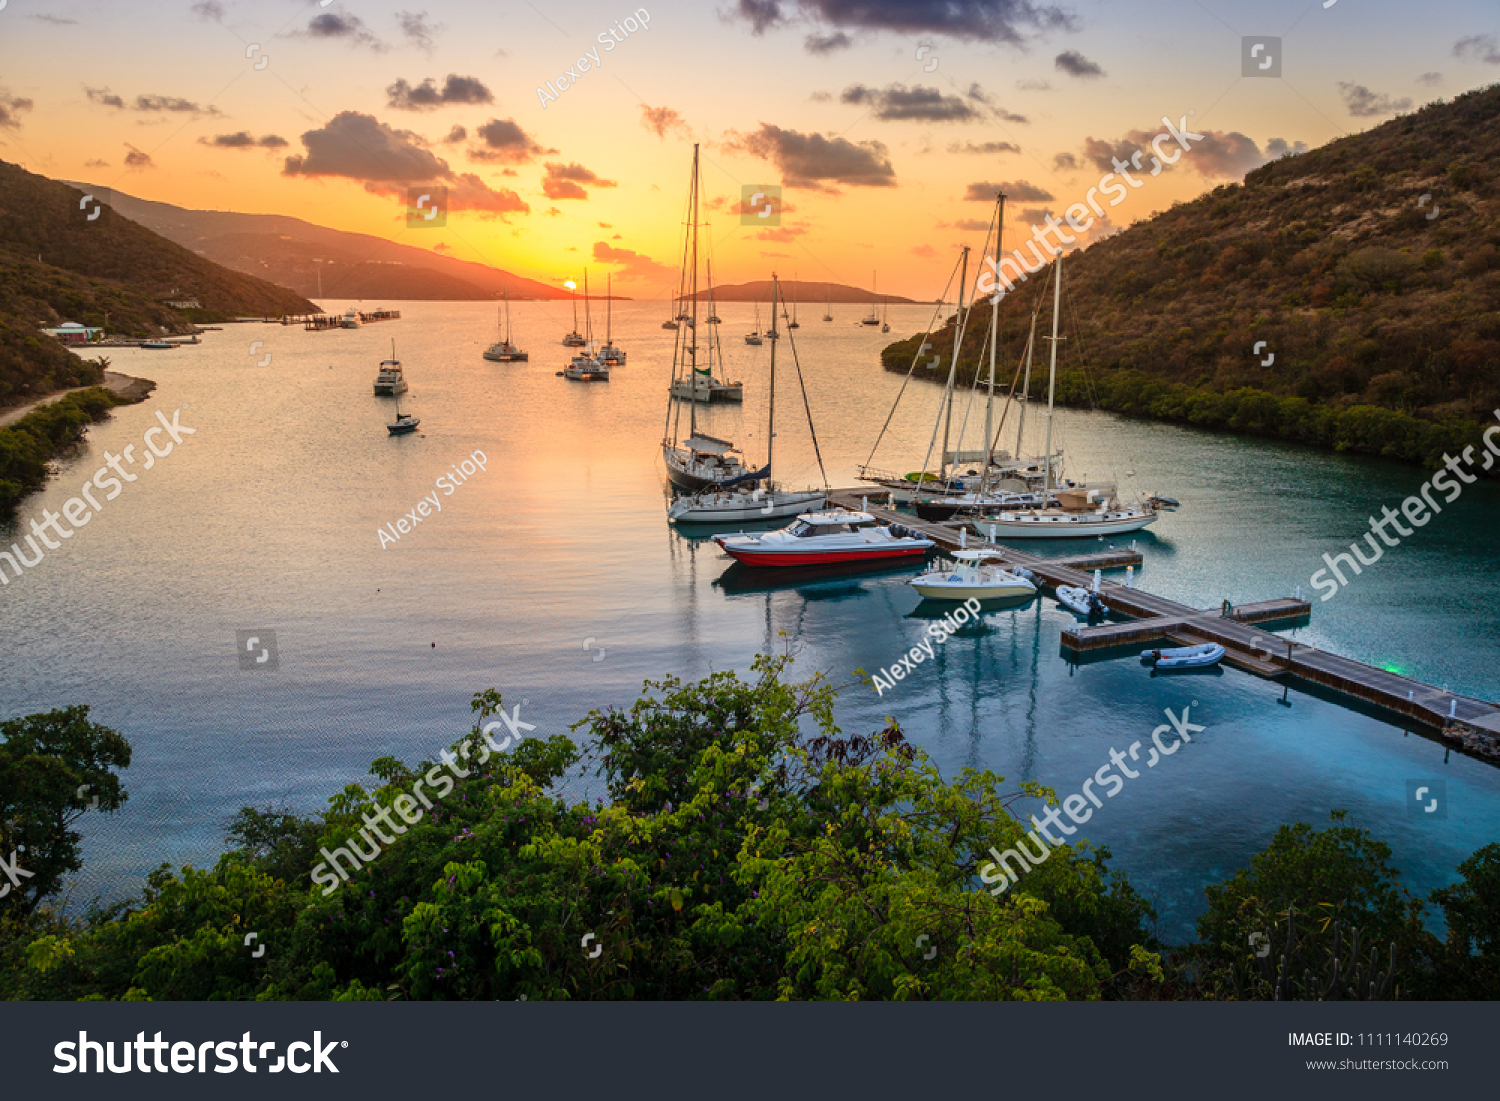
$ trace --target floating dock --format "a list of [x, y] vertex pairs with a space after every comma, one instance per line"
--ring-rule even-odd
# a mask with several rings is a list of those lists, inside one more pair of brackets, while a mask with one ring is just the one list
[[[1300, 623], [1309, 620], [1312, 606], [1304, 599], [1284, 598], [1211, 610], [1196, 609], [1116, 581], [1102, 579], [1098, 592], [1109, 610], [1130, 620], [1070, 628], [1062, 633], [1061, 648], [1076, 654], [1164, 642], [1185, 647], [1214, 641], [1225, 648], [1225, 663], [1266, 678], [1295, 677], [1388, 710], [1438, 732], [1467, 752], [1500, 763], [1500, 705], [1466, 697], [1288, 639], [1256, 626], [1271, 623]], [[831, 505], [866, 511], [884, 521], [898, 523], [929, 538], [948, 551], [962, 548], [992, 550], [1004, 565], [1025, 567], [1054, 590], [1059, 585], [1092, 587], [1091, 571], [1141, 566], [1143, 559], [1139, 550], [1110, 547], [1091, 553], [1049, 559], [975, 537], [958, 524], [928, 522], [870, 502], [886, 496], [859, 487], [831, 491], [827, 497]]]

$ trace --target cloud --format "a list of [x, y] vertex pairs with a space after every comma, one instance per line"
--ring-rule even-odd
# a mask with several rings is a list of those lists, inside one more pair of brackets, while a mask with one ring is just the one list
[[513, 190], [493, 190], [475, 174], [457, 174], [447, 163], [422, 147], [420, 136], [409, 131], [395, 130], [372, 116], [347, 110], [334, 117], [323, 127], [300, 135], [306, 154], [287, 156], [282, 174], [286, 176], [337, 177], [360, 181], [368, 192], [379, 195], [404, 195], [407, 187], [415, 184], [443, 181], [449, 188], [448, 209], [453, 212], [470, 211], [492, 215], [529, 212], [530, 208]]
[[924, 258], [934, 258], [937, 254], [936, 250], [929, 243], [911, 247], [910, 252], [915, 255]]
[[841, 137], [827, 138], [818, 134], [805, 134], [761, 122], [759, 131], [745, 135], [732, 131], [727, 134], [723, 146], [726, 152], [747, 154], [775, 163], [783, 175], [785, 186], [835, 192], [827, 181], [853, 186], [895, 186], [895, 175], [886, 147], [878, 141], [853, 143]]
[[[726, 212], [730, 215], [736, 217], [747, 215], [755, 215], [762, 207], [751, 205], [749, 198], [744, 196], [737, 198], [710, 197], [705, 204], [710, 211], [717, 212]], [[797, 211], [797, 206], [784, 200], [781, 206], [781, 214], [785, 216]]]
[[990, 228], [990, 222], [974, 219], [964, 219], [949, 223], [938, 223], [937, 229], [951, 229], [969, 232], [977, 231], [981, 232], [986, 231]]
[[[1307, 151], [1306, 143], [1271, 138], [1264, 154], [1253, 139], [1238, 131], [1218, 131], [1204, 129], [1202, 140], [1197, 141], [1176, 167], [1190, 169], [1208, 179], [1241, 179], [1250, 171], [1287, 152], [1297, 153]], [[1102, 173], [1120, 171], [1115, 166], [1116, 159], [1135, 177], [1151, 174], [1157, 162], [1149, 144], [1159, 131], [1130, 130], [1121, 140], [1113, 142], [1089, 137], [1083, 147], [1084, 157]], [[1067, 156], [1072, 163], [1068, 167], [1083, 167], [1071, 154], [1058, 154], [1057, 162]]]
[[1066, 9], [1030, 0], [735, 0], [728, 17], [749, 23], [753, 33], [758, 35], [800, 20], [844, 30], [890, 31], [905, 34], [938, 34], [961, 40], [1021, 44], [1027, 36], [1025, 31], [1077, 30], [1077, 21]]
[[388, 47], [375, 36], [358, 16], [340, 12], [324, 12], [312, 18], [305, 30], [297, 33], [301, 36], [315, 39], [342, 40], [354, 45], [367, 47], [377, 52], [385, 51]]
[[563, 216], [563, 211], [556, 207], [549, 207], [548, 209], [542, 212], [544, 216], [553, 217]]
[[1004, 193], [1010, 202], [1031, 202], [1054, 201], [1054, 196], [1045, 190], [1022, 179], [1011, 182], [978, 182], [967, 185], [964, 200], [991, 202], [995, 200], [997, 193]]
[[1408, 98], [1393, 100], [1384, 94], [1378, 94], [1363, 86], [1350, 82], [1339, 81], [1338, 84], [1342, 98], [1351, 115], [1357, 117], [1367, 117], [1390, 114], [1408, 110], [1413, 102]]
[[1308, 146], [1303, 141], [1290, 142], [1281, 138], [1270, 138], [1266, 145], [1265, 152], [1268, 159], [1275, 159], [1288, 154], [1300, 154], [1308, 151]]
[[1075, 171], [1083, 167], [1083, 162], [1072, 153], [1064, 152], [1054, 155], [1053, 166], [1058, 171]]
[[155, 165], [150, 155], [129, 144], [125, 143], [129, 151], [123, 160], [128, 169], [141, 169], [154, 168]]
[[824, 55], [850, 47], [853, 43], [853, 39], [847, 34], [841, 31], [826, 35], [810, 34], [804, 39], [804, 48], [810, 53], [818, 55]]
[[603, 229], [613, 229], [614, 227], [612, 224], [603, 222], [596, 222], [597, 227]]
[[454, 123], [451, 127], [449, 133], [440, 141], [444, 144], [455, 144], [466, 140], [468, 136], [468, 132], [464, 126]]
[[761, 251], [760, 254], [762, 257], [773, 258], [790, 258], [792, 254], [777, 252], [765, 251]]
[[1500, 45], [1494, 35], [1482, 35], [1476, 34], [1459, 39], [1455, 44], [1452, 51], [1454, 56], [1464, 60], [1484, 62], [1490, 64], [1500, 64]]
[[1007, 153], [1020, 152], [1020, 147], [1012, 143], [1003, 141], [990, 141], [977, 145], [970, 141], [966, 141], [961, 145], [955, 142], [946, 147], [949, 154], [996, 155]]
[[754, 235], [755, 239], [769, 242], [788, 243], [793, 243], [797, 237], [805, 235], [809, 231], [803, 226], [783, 226], [774, 228], [770, 227], [759, 229]]
[[441, 89], [437, 87], [433, 78], [426, 78], [414, 88], [403, 79], [398, 79], [386, 88], [388, 107], [401, 110], [422, 111], [455, 104], [474, 105], [488, 104], [494, 101], [493, 95], [479, 78], [449, 73]]
[[549, 162], [544, 165], [546, 173], [542, 181], [543, 191], [547, 197], [556, 200], [589, 198], [585, 187], [612, 188], [617, 186], [617, 182], [600, 178], [597, 174], [576, 163], [565, 165]]
[[30, 14], [28, 17], [36, 21], [43, 22], [50, 24], [66, 26], [71, 25], [77, 25], [78, 20], [47, 14]]
[[466, 155], [472, 160], [484, 163], [513, 165], [531, 163], [537, 156], [556, 154], [558, 150], [545, 148], [531, 138], [513, 118], [504, 119], [493, 118], [475, 130], [475, 137], [483, 142], [482, 146], [469, 148]]
[[110, 167], [109, 162], [99, 159], [91, 159], [84, 162], [84, 167], [89, 168], [106, 168]]
[[401, 11], [396, 13], [396, 18], [405, 37], [415, 45], [425, 50], [430, 50], [436, 33], [442, 29], [442, 25], [429, 22], [426, 10], [415, 13]]
[[226, 12], [223, 6], [214, 0], [201, 0], [192, 4], [190, 10], [206, 21], [222, 21]]
[[111, 93], [108, 88], [92, 88], [84, 85], [85, 92], [89, 101], [100, 105], [122, 109], [126, 108], [122, 97]]
[[1421, 74], [1417, 79], [1417, 83], [1430, 87], [1440, 86], [1443, 81], [1442, 73], [1431, 71]]
[[155, 95], [138, 95], [135, 100], [132, 109], [139, 112], [156, 112], [183, 113], [215, 116], [221, 114], [218, 108], [211, 105], [204, 107], [179, 97]]
[[1041, 208], [1037, 209], [1020, 211], [1017, 217], [1022, 224], [1039, 225], [1045, 224], [1047, 219], [1053, 213], [1050, 209]]
[[285, 147], [289, 144], [287, 140], [276, 135], [268, 134], [256, 139], [249, 131], [240, 131], [235, 133], [215, 135], [211, 138], [201, 137], [197, 139], [198, 143], [218, 148], [241, 149], [257, 148], [272, 149]]
[[1069, 50], [1059, 54], [1055, 59], [1055, 67], [1060, 71], [1073, 77], [1086, 79], [1101, 78], [1106, 75], [1103, 68], [1077, 51]]
[[1028, 78], [1024, 79], [1018, 79], [1015, 83], [1018, 90], [1025, 91], [1048, 91], [1052, 90], [1051, 86], [1047, 81], [1033, 78]]
[[873, 89], [860, 85], [854, 85], [841, 92], [840, 101], [846, 104], [866, 105], [873, 108], [876, 118], [887, 121], [961, 122], [978, 120], [983, 115], [965, 99], [958, 96], [945, 96], [937, 88], [926, 88], [919, 85], [910, 89], [898, 83], [883, 89]]
[[642, 113], [641, 123], [644, 128], [664, 139], [669, 131], [675, 132], [687, 136], [691, 132], [689, 127], [678, 111], [668, 107], [659, 107], [653, 108], [643, 103], [638, 105]]
[[16, 113], [20, 111], [31, 111], [34, 105], [32, 99], [13, 96], [7, 92], [0, 91], [0, 129], [19, 129], [21, 124]]
[[598, 241], [593, 244], [592, 255], [596, 262], [614, 265], [621, 270], [615, 272], [623, 281], [675, 279], [677, 275], [676, 269], [659, 263], [644, 255], [629, 249], [614, 247], [603, 241]]

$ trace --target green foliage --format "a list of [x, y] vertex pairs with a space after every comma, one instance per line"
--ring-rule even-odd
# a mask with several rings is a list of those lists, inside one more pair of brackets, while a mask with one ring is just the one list
[[45, 483], [47, 476], [47, 462], [60, 451], [81, 439], [88, 424], [103, 419], [118, 401], [111, 391], [101, 386], [66, 395], [39, 407], [9, 426], [0, 429], [0, 517], [14, 509], [19, 500]]
[[88, 706], [76, 706], [0, 722], [0, 857], [15, 858], [31, 875], [9, 890], [0, 907], [25, 917], [61, 888], [65, 876], [80, 868], [79, 845], [82, 836], [72, 827], [90, 808], [110, 813], [119, 809], [128, 798], [115, 771], [130, 766], [131, 745], [113, 730], [88, 720]]
[[1443, 909], [1448, 927], [1448, 937], [1442, 964], [1444, 985], [1450, 992], [1446, 996], [1488, 1000], [1500, 999], [1500, 843], [1492, 843], [1483, 847], [1458, 866], [1463, 879], [1455, 885], [1435, 890], [1429, 898]]

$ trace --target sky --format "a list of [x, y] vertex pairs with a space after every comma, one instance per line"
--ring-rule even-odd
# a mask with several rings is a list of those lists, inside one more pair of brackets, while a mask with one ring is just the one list
[[[997, 189], [1007, 193], [1005, 249], [1017, 247], [1049, 212], [1058, 218], [1119, 166], [1133, 182], [1075, 237], [1075, 247], [1228, 182], [1259, 166], [1500, 79], [1500, 5], [1469, 0], [1426, 6], [1380, 0], [1184, 0], [1055, 4], [1042, 0], [741, 0], [717, 3], [543, 0], [466, 4], [426, 0], [166, 0], [154, 3], [0, 0], [0, 157], [48, 177], [81, 181], [184, 207], [282, 214], [436, 250], [558, 285], [582, 271], [632, 297], [658, 296], [675, 282], [694, 143], [700, 143], [707, 228], [718, 284], [787, 275], [870, 287], [929, 302], [943, 289], [962, 245], [982, 248]], [[1167, 120], [1204, 136], [1154, 176], [1151, 143]], [[409, 217], [408, 204], [424, 193], [423, 213], [440, 206], [441, 218]]]

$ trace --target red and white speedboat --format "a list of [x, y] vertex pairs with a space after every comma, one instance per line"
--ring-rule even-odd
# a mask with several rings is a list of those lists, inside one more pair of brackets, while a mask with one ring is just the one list
[[801, 514], [793, 524], [783, 529], [761, 534], [715, 535], [713, 540], [729, 555], [748, 566], [810, 566], [881, 560], [921, 559], [936, 545], [932, 540], [898, 525], [884, 525], [868, 513], [837, 509]]

